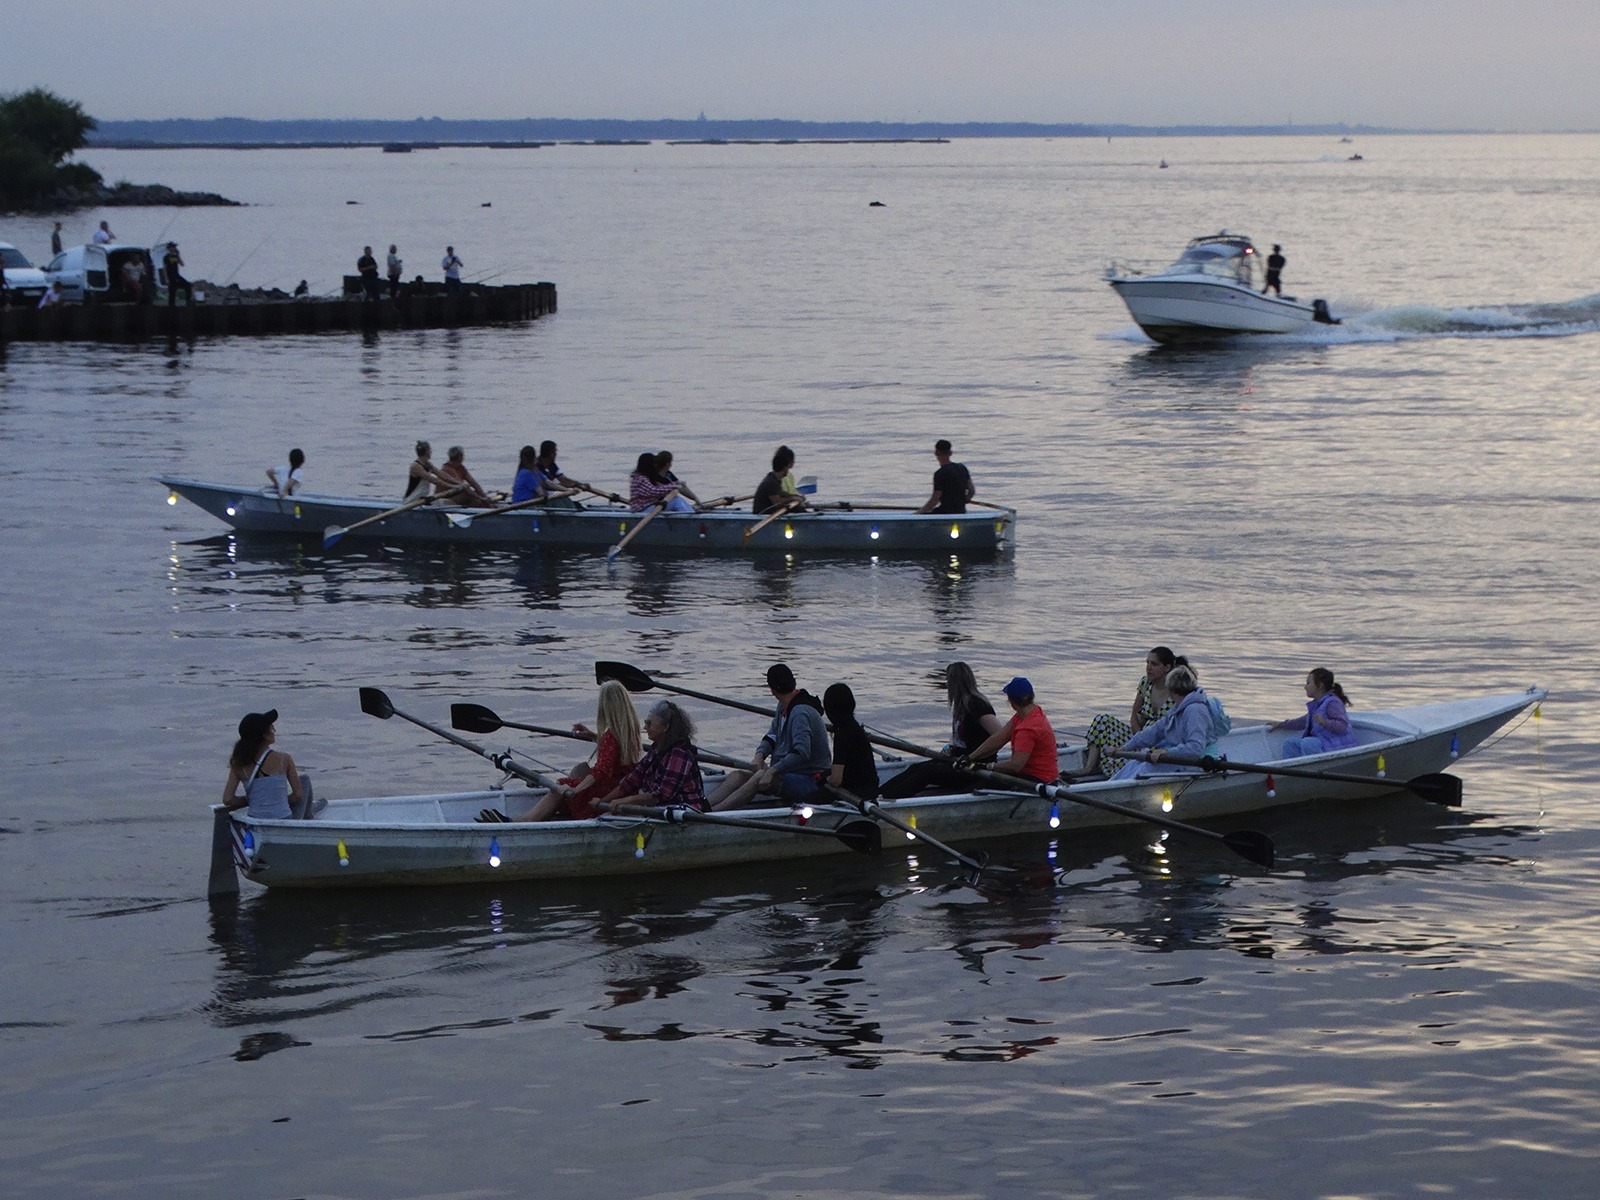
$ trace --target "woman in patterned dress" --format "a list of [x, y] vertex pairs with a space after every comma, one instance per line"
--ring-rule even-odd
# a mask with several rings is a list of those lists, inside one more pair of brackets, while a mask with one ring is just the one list
[[1164, 716], [1177, 702], [1178, 698], [1165, 688], [1165, 676], [1175, 665], [1189, 666], [1188, 661], [1165, 646], [1158, 646], [1147, 652], [1144, 675], [1139, 681], [1129, 717], [1126, 721], [1110, 713], [1101, 713], [1094, 718], [1087, 731], [1084, 767], [1075, 777], [1110, 776], [1122, 766], [1122, 761], [1111, 754], [1147, 725]]

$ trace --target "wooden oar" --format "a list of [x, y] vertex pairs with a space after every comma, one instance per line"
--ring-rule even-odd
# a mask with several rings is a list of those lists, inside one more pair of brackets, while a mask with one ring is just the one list
[[437, 495], [422, 495], [407, 501], [396, 507], [345, 527], [335, 525], [326, 527], [324, 531], [324, 549], [329, 549], [348, 533], [352, 531], [415, 508], [460, 490], [464, 484]]
[[1010, 506], [994, 503], [976, 499], [967, 500], [968, 505], [974, 505], [994, 510], [1011, 513], [1015, 513], [1016, 510]]
[[844, 789], [827, 782], [823, 775], [819, 780], [822, 789], [861, 812], [864, 817], [889, 825], [903, 832], [908, 836], [931, 846], [973, 873], [974, 879], [983, 872], [987, 864], [987, 856], [977, 859], [965, 855], [888, 812], [877, 800], [866, 800]]
[[1271, 838], [1258, 832], [1246, 830], [1222, 833], [1157, 815], [1080, 792], [1070, 787], [1039, 782], [1025, 777], [964, 766], [956, 762], [957, 769], [966, 771], [976, 778], [997, 788], [1030, 793], [1049, 799], [1065, 799], [1082, 805], [1220, 842], [1242, 857], [1270, 870], [1274, 866], [1275, 848]]
[[447, 518], [452, 525], [459, 528], [468, 528], [475, 521], [524, 509], [556, 499], [566, 498], [576, 494], [576, 489], [556, 491], [524, 501], [492, 508], [482, 511], [447, 514]]
[[627, 502], [624, 498], [615, 492], [609, 493], [600, 490], [586, 483], [574, 481], [576, 489], [590, 493], [598, 497], [609, 500], [615, 503], [626, 504]]
[[498, 768], [527, 782], [548, 788], [558, 786], [556, 781], [515, 761], [509, 754], [491, 752], [474, 742], [458, 736], [450, 731], [395, 708], [386, 693], [377, 688], [361, 687], [360, 692], [360, 705], [364, 713], [384, 720], [397, 716], [483, 757]]
[[614, 561], [633, 538], [651, 522], [656, 516], [660, 515], [679, 494], [679, 490], [675, 488], [657, 504], [615, 545], [607, 551], [607, 562]]
[[[600, 661], [595, 664], [596, 682], [601, 683], [614, 679], [620, 682], [632, 693], [646, 692], [656, 688], [741, 710], [770, 718], [776, 715], [776, 709], [758, 706], [656, 680], [640, 669], [629, 664], [610, 661]], [[923, 757], [925, 752], [914, 744], [902, 742], [872, 730], [868, 730], [868, 741], [876, 744], [899, 749]], [[747, 768], [749, 764], [741, 764], [741, 769]], [[886, 759], [892, 756], [880, 755]]]
[[788, 514], [797, 506], [803, 502], [797, 497], [786, 500], [772, 512], [768, 514], [755, 524], [745, 529], [743, 533], [742, 545], [747, 545], [754, 535], [777, 519]]
[[[1443, 772], [1426, 774], [1406, 780], [1392, 779], [1264, 764], [1241, 762], [1208, 756], [1202, 757], [1173, 756], [1164, 752], [1159, 763], [1200, 768], [1208, 772], [1221, 773], [1232, 771], [1357, 784], [1390, 790], [1407, 790], [1427, 801], [1449, 807], [1458, 807], [1462, 805], [1463, 785], [1459, 777]], [[1119, 757], [1148, 760], [1148, 752], [1133, 752]]]
[[[468, 732], [484, 734], [492, 733], [502, 728], [510, 728], [543, 735], [593, 743], [594, 739], [568, 730], [504, 720], [486, 706], [470, 703], [456, 703], [451, 706], [451, 723], [454, 728]], [[747, 770], [751, 766], [748, 762], [697, 748], [697, 756], [701, 761], [736, 769]]]
[[754, 494], [747, 496], [739, 497], [727, 496], [711, 502], [705, 503], [700, 506], [700, 511], [704, 512], [747, 502], [754, 499]]
[[639, 816], [674, 823], [695, 823], [814, 836], [832, 837], [856, 852], [875, 856], [881, 852], [881, 830], [879, 824], [863, 819], [848, 820], [832, 828], [728, 816], [720, 813], [704, 813], [694, 809], [676, 806], [664, 808], [627, 805], [619, 805], [610, 810], [620, 815]]
[[1274, 858], [1274, 848], [1270, 838], [1253, 830], [1224, 834], [1152, 814], [1091, 795], [1086, 795], [1068, 787], [1043, 783], [1023, 777], [984, 769], [937, 751], [895, 738], [868, 733], [869, 739], [937, 761], [945, 762], [995, 786], [1009, 790], [1029, 792], [1050, 799], [1066, 799], [1085, 806], [1123, 815], [1134, 819], [1220, 841], [1242, 856], [1270, 869]]

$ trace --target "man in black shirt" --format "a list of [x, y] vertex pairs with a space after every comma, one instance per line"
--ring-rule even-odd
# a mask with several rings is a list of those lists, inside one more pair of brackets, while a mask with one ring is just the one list
[[1274, 243], [1272, 254], [1268, 258], [1266, 264], [1266, 280], [1261, 294], [1271, 290], [1281, 297], [1281, 273], [1287, 261], [1281, 252], [1282, 246]]
[[916, 511], [919, 513], [962, 514], [975, 493], [975, 488], [966, 465], [952, 461], [952, 443], [941, 438], [935, 445], [934, 452], [939, 465], [933, 476], [932, 494], [927, 502]]
[[380, 299], [378, 265], [370, 245], [364, 247], [362, 255], [358, 258], [357, 267], [365, 300], [374, 301]]

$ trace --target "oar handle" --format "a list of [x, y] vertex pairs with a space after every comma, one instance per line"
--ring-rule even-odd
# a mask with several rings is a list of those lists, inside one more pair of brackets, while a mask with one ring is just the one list
[[679, 489], [674, 488], [639, 521], [608, 553], [608, 559], [615, 559], [634, 537], [669, 505], [679, 494]]

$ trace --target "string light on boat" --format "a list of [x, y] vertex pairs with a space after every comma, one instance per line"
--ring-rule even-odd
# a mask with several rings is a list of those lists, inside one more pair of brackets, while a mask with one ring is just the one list
[[1455, 759], [1459, 757], [1459, 737], [1456, 735], [1452, 735], [1449, 752], [1451, 759]]
[[1380, 753], [1377, 757], [1376, 762], [1376, 773], [1378, 778], [1384, 778], [1386, 775], [1386, 761], [1384, 755]]
[[1275, 797], [1277, 793], [1274, 775], [1268, 774], [1265, 779], [1266, 793], [1269, 798]]
[[635, 857], [639, 859], [643, 858], [645, 854], [646, 837], [644, 833], [641, 829], [636, 835], [635, 844]]
[[501, 858], [500, 849], [497, 838], [492, 838], [489, 850], [488, 864], [492, 868], [498, 868], [501, 864]]
[[796, 811], [796, 815], [800, 824], [804, 824], [811, 819], [814, 814], [814, 808], [810, 805], [801, 805]]
[[917, 829], [917, 818], [914, 813], [909, 816], [908, 823], [912, 830], [906, 832], [906, 837], [908, 841], [915, 841], [916, 837], [913, 831]]
[[1170, 787], [1163, 789], [1161, 804], [1163, 812], [1171, 812], [1173, 808], [1173, 796]]
[[175, 506], [177, 503], [179, 498], [178, 493], [174, 490], [168, 492], [170, 493], [167, 499], [168, 506]]
[[242, 847], [246, 857], [253, 857], [255, 846], [255, 841], [252, 831], [247, 828], [243, 831]]
[[873, 540], [879, 540], [881, 535], [879, 524], [873, 524], [870, 528], [870, 538]]
[[1059, 805], [1057, 801], [1053, 800], [1052, 801], [1048, 817], [1048, 826], [1053, 829], [1059, 828], [1060, 824]]
[[298, 503], [293, 506], [293, 514], [296, 520], [301, 519], [302, 515], [301, 507]]
[[540, 532], [540, 525], [538, 517], [533, 517], [531, 523], [532, 532], [536, 535]]
[[345, 843], [340, 839], [337, 843], [336, 850], [340, 867], [348, 867], [350, 862], [348, 852]]
[[703, 540], [707, 537], [709, 526], [704, 522], [700, 522], [698, 529], [698, 537]]
[[226, 514], [230, 517], [235, 516], [237, 512], [237, 508], [235, 504], [229, 504], [225, 510]]
[[792, 539], [794, 536], [794, 530], [792, 524], [788, 524], [786, 523], [784, 527], [784, 535], [786, 539]]
[[960, 530], [959, 525], [951, 525], [950, 536], [953, 539], [958, 539], [960, 535]]
[[626, 521], [619, 522], [619, 535], [626, 535], [628, 528]]

